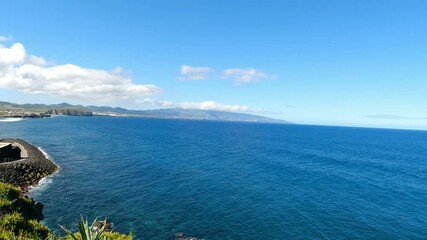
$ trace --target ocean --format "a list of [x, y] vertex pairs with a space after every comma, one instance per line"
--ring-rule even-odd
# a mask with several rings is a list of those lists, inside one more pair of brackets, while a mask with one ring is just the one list
[[82, 214], [90, 219], [107, 217], [115, 224], [115, 230], [126, 233], [132, 232], [136, 239], [173, 239], [176, 232], [209, 240], [244, 239], [427, 239], [427, 131], [419, 131], [275, 124], [108, 117], [57, 117], [43, 119], [28, 119], [16, 122], [0, 122], [0, 137], [21, 138], [43, 149], [60, 167], [60, 171], [30, 191], [30, 196], [44, 204], [45, 225], [61, 234], [59, 224], [72, 228]]

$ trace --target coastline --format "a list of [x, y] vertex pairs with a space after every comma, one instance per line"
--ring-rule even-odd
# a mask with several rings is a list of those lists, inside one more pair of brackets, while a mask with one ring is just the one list
[[23, 191], [25, 194], [31, 197], [35, 197], [33, 196], [37, 195], [37, 192], [43, 189], [52, 182], [51, 178], [57, 173], [58, 173], [58, 171], [50, 175], [46, 176], [42, 178], [35, 184], [29, 186], [24, 190]]
[[44, 186], [52, 182], [52, 181], [49, 180], [56, 174], [59, 173], [60, 169], [59, 165], [58, 165], [46, 151], [40, 147], [36, 147], [44, 154], [45, 157], [57, 166], [57, 170], [51, 174], [44, 177], [40, 179], [37, 183], [30, 186], [28, 186], [26, 193], [26, 194], [31, 195], [31, 193], [36, 191], [40, 189]]
[[35, 187], [39, 185], [43, 179], [56, 173], [59, 171], [59, 166], [55, 162], [50, 159], [48, 154], [42, 149], [24, 141], [20, 139], [0, 139], [0, 143], [17, 143], [21, 145], [28, 154], [28, 158], [22, 158], [18, 160], [8, 162], [0, 163], [0, 181], [14, 185], [20, 187], [24, 193], [28, 193], [31, 187]]

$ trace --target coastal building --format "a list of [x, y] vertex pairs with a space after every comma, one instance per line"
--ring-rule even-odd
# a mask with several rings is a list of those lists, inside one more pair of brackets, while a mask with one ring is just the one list
[[0, 163], [13, 161], [21, 158], [21, 151], [19, 147], [11, 145], [13, 144], [11, 143], [0, 143]]

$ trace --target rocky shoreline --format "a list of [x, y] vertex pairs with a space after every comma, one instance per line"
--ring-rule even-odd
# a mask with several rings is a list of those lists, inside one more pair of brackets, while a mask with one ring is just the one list
[[23, 159], [12, 161], [10, 162], [0, 163], [0, 182], [8, 183], [13, 185], [18, 186], [25, 192], [28, 191], [29, 186], [35, 186], [43, 178], [54, 173], [58, 170], [58, 166], [50, 160], [35, 146], [24, 141], [20, 139], [0, 139], [0, 143], [13, 143], [15, 142], [21, 145], [27, 152], [28, 157]]
[[43, 113], [26, 113], [24, 114], [12, 114], [4, 115], [0, 116], [0, 118], [47, 118], [51, 117], [51, 114]]

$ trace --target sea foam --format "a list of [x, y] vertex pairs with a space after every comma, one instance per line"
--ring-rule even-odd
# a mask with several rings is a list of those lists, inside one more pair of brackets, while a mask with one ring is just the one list
[[22, 121], [25, 119], [23, 118], [0, 118], [0, 122], [17, 122]]
[[[58, 166], [58, 170], [51, 175], [44, 177], [41, 179], [39, 181], [35, 186], [30, 186], [28, 190], [29, 195], [36, 195], [37, 192], [40, 192], [47, 188], [48, 185], [53, 181], [52, 177], [59, 172], [59, 168]], [[53, 159], [43, 148], [39, 147], [37, 148], [42, 152], [44, 156], [55, 164], [56, 164], [53, 160]]]

